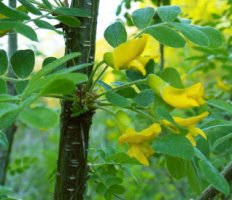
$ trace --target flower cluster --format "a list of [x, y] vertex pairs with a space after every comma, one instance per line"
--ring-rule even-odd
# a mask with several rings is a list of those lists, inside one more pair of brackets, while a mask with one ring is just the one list
[[[116, 116], [120, 130], [122, 134], [119, 139], [119, 143], [122, 144], [127, 143], [129, 146], [128, 155], [138, 160], [142, 164], [147, 166], [149, 163], [148, 158], [154, 154], [155, 150], [148, 144], [161, 134], [161, 126], [166, 127], [172, 131], [172, 133], [181, 134], [180, 127], [187, 130], [186, 138], [190, 141], [193, 146], [196, 146], [195, 137], [200, 136], [206, 139], [206, 134], [201, 129], [197, 127], [198, 123], [209, 115], [209, 112], [204, 112], [196, 116], [184, 118], [173, 116], [172, 117], [175, 123], [172, 123], [165, 119], [160, 121], [154, 118], [154, 122], [146, 128], [140, 131], [136, 131], [131, 122], [127, 114], [121, 111], [119, 111]], [[152, 37], [147, 34], [145, 34], [140, 37], [123, 43], [114, 49], [113, 52], [107, 52], [104, 56], [104, 61], [110, 66], [118, 70], [125, 69], [129, 69], [139, 71], [145, 78], [146, 72], [145, 67], [149, 60], [158, 57], [155, 53], [156, 50], [155, 41]], [[205, 104], [204, 95], [204, 90], [203, 85], [199, 82], [189, 87], [177, 88], [171, 85], [158, 76], [153, 74], [147, 75], [147, 85], [153, 90], [155, 94], [161, 97], [164, 102], [175, 109], [187, 109], [201, 106], [201, 105]]]

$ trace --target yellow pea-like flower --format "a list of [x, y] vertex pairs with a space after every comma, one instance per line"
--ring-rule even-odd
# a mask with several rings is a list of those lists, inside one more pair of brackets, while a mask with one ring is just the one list
[[230, 91], [231, 90], [231, 86], [227, 83], [226, 83], [220, 79], [217, 79], [217, 85], [216, 86], [220, 89], [226, 92]]
[[[188, 131], [187, 135], [186, 133], [186, 138], [191, 142], [193, 146], [196, 146], [195, 136], [196, 137], [199, 135], [203, 137], [205, 139], [207, 138], [206, 135], [200, 128], [196, 127], [196, 126], [198, 123], [209, 115], [208, 111], [204, 112], [199, 115], [192, 117], [189, 118], [173, 117], [174, 120], [178, 125], [183, 127], [187, 129]], [[177, 127], [166, 120], [162, 120], [162, 124], [170, 128], [175, 132], [179, 133], [179, 131]]]
[[176, 88], [170, 85], [159, 77], [155, 75], [149, 75], [148, 80], [148, 84], [153, 91], [159, 94], [166, 103], [176, 108], [184, 109], [187, 108], [197, 107], [204, 104], [205, 102], [204, 98], [203, 97], [204, 93], [204, 89], [202, 84], [201, 83], [197, 83], [187, 88]]
[[125, 69], [134, 69], [141, 72], [144, 76], [146, 73], [145, 67], [149, 60], [157, 57], [156, 53], [156, 43], [155, 39], [151, 36], [147, 34], [145, 34], [141, 36], [141, 37], [129, 40], [129, 41], [123, 43], [114, 49], [113, 52], [108, 52], [104, 54], [104, 61], [110, 66], [118, 70]]
[[119, 143], [124, 144], [122, 143], [127, 143], [131, 146], [130, 147], [128, 151], [128, 155], [136, 159], [142, 164], [148, 166], [149, 164], [148, 158], [152, 155], [154, 154], [154, 149], [153, 151], [152, 147], [147, 143], [152, 140], [160, 134], [161, 130], [161, 128], [159, 124], [155, 123], [153, 124], [147, 128], [139, 132], [138, 132], [131, 128], [126, 129], [125, 133], [119, 138]]

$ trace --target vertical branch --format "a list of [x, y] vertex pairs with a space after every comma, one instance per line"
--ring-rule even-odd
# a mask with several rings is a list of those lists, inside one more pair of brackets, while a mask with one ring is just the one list
[[[10, 156], [12, 149], [13, 142], [14, 136], [16, 130], [16, 126], [14, 124], [8, 128], [4, 131], [6, 134], [8, 140], [9, 146], [7, 150], [5, 150], [0, 147], [0, 184], [3, 185], [5, 184], [6, 180], [7, 168], [10, 160]], [[17, 51], [17, 34], [14, 32], [10, 32], [8, 38], [8, 55], [10, 58], [12, 54], [16, 51]], [[8, 82], [8, 93], [12, 95], [16, 94], [15, 89], [12, 83]], [[16, 6], [16, 0], [9, 0], [9, 6], [13, 8], [17, 7]], [[9, 66], [8, 71], [8, 76], [12, 77], [13, 76], [14, 76], [12, 71], [11, 66]]]
[[[59, 150], [57, 172], [54, 199], [57, 200], [83, 200], [85, 195], [86, 185], [88, 172], [87, 161], [87, 157], [89, 136], [89, 132], [94, 112], [93, 110], [89, 110], [76, 117], [72, 117], [72, 110], [73, 102], [67, 101], [62, 101], [61, 122], [61, 128]], [[66, 53], [76, 52], [80, 52], [81, 56], [67, 63], [66, 67], [71, 67], [75, 64], [87, 63], [91, 63], [94, 61], [96, 29], [99, 0], [73, 0], [71, 3], [71, 7], [76, 7], [87, 10], [91, 13], [91, 16], [81, 19], [81, 26], [77, 28], [70, 28], [68, 27], [64, 28], [66, 43]], [[76, 94], [81, 97], [85, 97], [83, 88], [86, 85], [82, 85], [77, 88]], [[80, 70], [79, 72], [87, 74], [89, 76], [93, 68], [93, 64], [91, 68]], [[81, 111], [83, 107], [84, 102], [79, 102], [78, 107]]]

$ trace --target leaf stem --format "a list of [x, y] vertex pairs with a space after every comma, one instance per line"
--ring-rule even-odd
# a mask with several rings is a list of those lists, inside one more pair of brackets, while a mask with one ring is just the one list
[[110, 90], [108, 90], [96, 96], [96, 99], [106, 94], [107, 92], [112, 91], [117, 91], [117, 90], [126, 88], [132, 86], [130, 85], [139, 84], [146, 83], [147, 81], [147, 79], [142, 79], [134, 81], [128, 83], [114, 88]]
[[108, 68], [109, 66], [108, 65], [104, 67], [104, 68], [98, 76], [91, 85], [90, 89], [88, 90], [91, 91], [92, 91], [97, 82], [102, 76]]
[[105, 63], [106, 62], [102, 61], [98, 63], [92, 72], [89, 78], [88, 82], [86, 86], [86, 91], [88, 91], [92, 84], [93, 78], [95, 74], [99, 68], [99, 67]]

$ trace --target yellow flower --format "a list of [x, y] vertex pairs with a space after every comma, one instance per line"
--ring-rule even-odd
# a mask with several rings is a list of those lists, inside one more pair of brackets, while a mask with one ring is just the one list
[[231, 86], [227, 83], [223, 82], [221, 79], [217, 79], [217, 86], [218, 88], [223, 90], [227, 92], [231, 90]]
[[147, 34], [143, 34], [140, 38], [136, 38], [128, 41], [122, 44], [115, 48], [113, 52], [108, 52], [104, 54], [104, 61], [109, 65], [113, 67], [118, 70], [123, 69], [134, 69], [141, 72], [144, 75], [146, 75], [145, 67], [148, 61], [158, 56], [155, 55], [156, 49], [156, 43], [153, 37]]
[[[187, 129], [188, 131], [187, 135], [186, 133], [186, 138], [191, 142], [193, 146], [197, 146], [196, 145], [195, 137], [199, 135], [206, 139], [207, 138], [205, 133], [200, 129], [196, 127], [197, 123], [199, 122], [209, 115], [209, 113], [207, 112], [203, 112], [203, 113], [197, 116], [191, 117], [189, 118], [173, 117], [174, 121], [179, 125]], [[177, 127], [169, 122], [170, 121], [164, 120], [163, 119], [162, 124], [169, 127], [176, 132], [179, 133], [179, 131]]]
[[141, 164], [148, 166], [149, 164], [148, 157], [149, 157], [154, 154], [154, 151], [148, 143], [150, 141], [159, 135], [161, 131], [161, 128], [159, 124], [155, 123], [153, 124], [147, 128], [139, 132], [136, 132], [134, 129], [130, 128], [126, 129], [125, 133], [119, 138], [119, 142], [122, 144], [126, 142], [130, 145], [130, 147], [128, 151], [128, 155], [131, 157], [133, 157], [138, 160]]
[[197, 83], [187, 88], [176, 88], [170, 85], [159, 77], [155, 75], [149, 75], [148, 79], [148, 83], [151, 88], [152, 89], [157, 93], [161, 95], [162, 99], [168, 104], [176, 108], [182, 108], [180, 109], [188, 108], [197, 107], [204, 104], [206, 102], [203, 98], [204, 93], [204, 89], [201, 83]]

